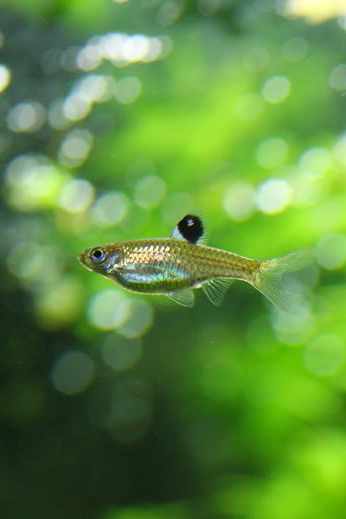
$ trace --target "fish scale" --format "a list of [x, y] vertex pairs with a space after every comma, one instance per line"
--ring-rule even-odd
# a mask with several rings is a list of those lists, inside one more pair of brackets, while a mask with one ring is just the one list
[[[254, 272], [260, 268], [261, 260], [253, 260], [233, 254], [229, 252], [202, 245], [198, 245], [170, 238], [148, 240], [132, 240], [114, 245], [123, 247], [123, 259], [119, 266], [114, 272], [114, 278], [128, 288], [136, 286], [135, 291], [146, 291], [151, 288], [154, 293], [160, 291], [160, 289], [171, 290], [198, 284], [210, 278], [219, 277], [229, 277], [250, 280]], [[111, 251], [113, 245], [107, 245], [107, 249]], [[140, 283], [144, 282], [143, 288]], [[143, 281], [145, 276], [149, 277]]]

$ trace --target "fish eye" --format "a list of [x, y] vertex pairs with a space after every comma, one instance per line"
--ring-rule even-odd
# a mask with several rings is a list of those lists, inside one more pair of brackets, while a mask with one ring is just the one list
[[102, 249], [98, 248], [96, 248], [91, 251], [90, 256], [91, 260], [95, 263], [100, 263], [104, 261], [106, 257], [106, 251]]

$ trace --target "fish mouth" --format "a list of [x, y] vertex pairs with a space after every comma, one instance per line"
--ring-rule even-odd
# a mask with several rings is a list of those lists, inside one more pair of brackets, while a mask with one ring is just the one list
[[84, 266], [88, 268], [90, 268], [87, 260], [88, 256], [88, 251], [90, 250], [86, 250], [86, 251], [81, 252], [77, 257], [80, 263]]
[[84, 256], [84, 252], [79, 254], [77, 255], [79, 256], [77, 256], [80, 263], [85, 264]]
[[88, 270], [92, 272], [95, 270], [93, 268], [87, 260], [86, 258], [87, 258], [84, 253], [78, 255], [78, 259], [81, 265]]

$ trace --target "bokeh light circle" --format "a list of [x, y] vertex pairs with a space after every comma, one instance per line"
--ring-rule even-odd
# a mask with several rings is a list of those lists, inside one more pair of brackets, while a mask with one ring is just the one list
[[90, 357], [86, 353], [70, 350], [63, 354], [56, 360], [51, 373], [51, 378], [53, 386], [59, 391], [67, 395], [74, 395], [84, 392], [94, 379], [94, 364]]

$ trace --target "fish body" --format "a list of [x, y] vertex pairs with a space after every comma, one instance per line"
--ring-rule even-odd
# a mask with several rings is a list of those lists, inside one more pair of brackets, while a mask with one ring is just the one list
[[187, 215], [178, 225], [170, 238], [163, 238], [121, 241], [87, 249], [79, 256], [81, 263], [87, 268], [117, 282], [127, 289], [148, 294], [164, 294], [184, 306], [192, 306], [194, 302], [193, 289], [202, 287], [209, 298], [215, 304], [219, 304], [228, 286], [231, 279], [240, 279], [252, 284], [273, 302], [279, 304], [282, 298], [277, 292], [277, 281], [285, 270], [296, 270], [291, 268], [297, 261], [297, 252], [281, 258], [267, 260], [251, 259], [226, 251], [204, 245], [200, 242], [204, 232], [202, 222], [197, 216]]
[[[260, 268], [260, 260], [253, 260], [225, 251], [203, 245], [190, 244], [190, 242], [172, 238], [161, 238], [163, 239], [133, 240], [103, 246], [112, 259], [116, 254], [116, 261], [110, 261], [105, 269], [101, 268], [103, 275], [118, 282], [126, 288], [137, 292], [156, 293], [165, 293], [180, 289], [197, 287], [213, 278], [227, 278], [252, 279], [253, 273]], [[87, 249], [81, 257], [82, 264], [87, 264], [92, 249]], [[90, 265], [91, 270], [94, 270], [94, 266]]]

